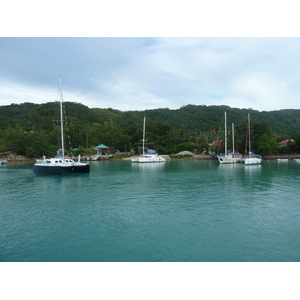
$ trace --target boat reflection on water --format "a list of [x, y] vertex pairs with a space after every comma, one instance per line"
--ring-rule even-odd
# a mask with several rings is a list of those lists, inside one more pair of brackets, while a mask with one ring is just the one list
[[255, 164], [251, 165], [247, 165], [249, 166], [246, 168], [245, 169], [245, 173], [247, 174], [251, 174], [260, 173], [262, 169], [262, 165], [260, 164]]

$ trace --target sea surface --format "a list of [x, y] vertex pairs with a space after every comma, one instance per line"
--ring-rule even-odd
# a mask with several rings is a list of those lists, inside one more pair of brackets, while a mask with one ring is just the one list
[[300, 199], [299, 194], [300, 164], [295, 161], [282, 162], [272, 161], [263, 161], [262, 165], [248, 167], [243, 164], [219, 165], [218, 161], [198, 161], [170, 161], [154, 164], [133, 164], [129, 161], [107, 161], [91, 162], [91, 174], [37, 175], [32, 172], [33, 163], [11, 163], [0, 166], [0, 225], [0, 261], [5, 262], [300, 262]]

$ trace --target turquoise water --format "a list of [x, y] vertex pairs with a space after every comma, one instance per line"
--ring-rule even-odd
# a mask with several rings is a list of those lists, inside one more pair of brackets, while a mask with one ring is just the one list
[[101, 161], [91, 163], [91, 174], [68, 174], [61, 176], [44, 176], [32, 174], [32, 164], [10, 164], [0, 167], [1, 188], [0, 193], [0, 261], [21, 262], [47, 261], [126, 262], [146, 262], [150, 261], [187, 262], [280, 261], [300, 261], [300, 201], [299, 194], [300, 164], [294, 161], [284, 162], [270, 161], [258, 166], [246, 166], [242, 164], [228, 165], [219, 165], [217, 161], [170, 161], [160, 164], [133, 164], [129, 161]]

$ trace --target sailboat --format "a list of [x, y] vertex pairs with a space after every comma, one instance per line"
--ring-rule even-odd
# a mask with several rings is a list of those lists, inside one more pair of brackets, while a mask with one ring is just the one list
[[252, 152], [251, 151], [251, 146], [250, 129], [250, 114], [248, 114], [248, 144], [249, 148], [248, 152], [248, 157], [244, 159], [245, 166], [246, 165], [257, 165], [261, 163], [262, 161], [261, 155], [258, 155]]
[[141, 156], [132, 157], [131, 162], [134, 163], [150, 163], [165, 162], [166, 160], [164, 157], [160, 156], [156, 153], [150, 153], [146, 152], [145, 154], [145, 125], [146, 119], [144, 116], [143, 131], [143, 138], [142, 143], [143, 141], [142, 150], [143, 152]]
[[62, 154], [61, 157], [49, 158], [44, 157], [42, 160], [37, 160], [33, 167], [33, 172], [40, 174], [45, 174], [60, 175], [65, 172], [69, 172], [90, 173], [90, 165], [85, 163], [80, 163], [80, 155], [77, 162], [72, 159], [65, 158], [64, 141], [63, 118], [63, 108], [62, 106], [63, 100], [61, 78], [59, 76], [60, 90], [60, 109], [61, 141], [61, 150]]
[[234, 145], [234, 123], [232, 123], [232, 148], [233, 148], [231, 153], [227, 153], [227, 121], [226, 110], [224, 115], [225, 119], [225, 123], [224, 127], [225, 135], [225, 155], [223, 156], [218, 155], [217, 157], [219, 161], [220, 164], [230, 164], [235, 163], [242, 162], [242, 154], [238, 153], [235, 152]]

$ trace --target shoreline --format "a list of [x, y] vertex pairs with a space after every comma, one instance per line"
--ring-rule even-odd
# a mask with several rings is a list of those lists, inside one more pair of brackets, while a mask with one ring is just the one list
[[[160, 155], [163, 157], [167, 160], [217, 160], [217, 157], [212, 155], [194, 154], [193, 157], [174, 158], [170, 158], [169, 155]], [[287, 155], [272, 155], [262, 156], [263, 161], [282, 159], [286, 159], [291, 160], [296, 159], [300, 159], [300, 154], [291, 154]], [[13, 162], [34, 162], [37, 160], [42, 158], [33, 158], [17, 157], [15, 158], [6, 158], [6, 159], [8, 163]], [[102, 159], [94, 160], [88, 160], [85, 158], [81, 158], [82, 161], [99, 161]], [[123, 158], [117, 159], [119, 158], [115, 158], [113, 159], [122, 160], [131, 160], [131, 157], [127, 158]], [[109, 160], [111, 159], [109, 158], [105, 158]]]

